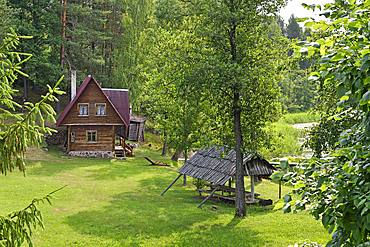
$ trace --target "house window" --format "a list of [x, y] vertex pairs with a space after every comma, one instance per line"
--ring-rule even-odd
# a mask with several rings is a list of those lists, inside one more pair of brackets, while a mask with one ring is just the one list
[[97, 141], [97, 131], [95, 130], [90, 130], [86, 131], [86, 139], [87, 137], [86, 142], [89, 143], [96, 143]]
[[79, 103], [78, 106], [78, 115], [81, 116], [88, 116], [89, 114], [89, 104], [87, 103]]
[[95, 108], [96, 110], [95, 115], [98, 116], [105, 116], [106, 114], [106, 105], [105, 103], [101, 103], [99, 104], [95, 104]]

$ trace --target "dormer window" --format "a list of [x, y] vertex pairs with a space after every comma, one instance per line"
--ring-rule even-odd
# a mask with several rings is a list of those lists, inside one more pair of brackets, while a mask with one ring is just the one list
[[87, 103], [79, 103], [78, 106], [78, 116], [89, 116], [89, 104]]
[[104, 103], [97, 103], [99, 104], [95, 104], [95, 115], [98, 116], [105, 116], [106, 114], [106, 104]]

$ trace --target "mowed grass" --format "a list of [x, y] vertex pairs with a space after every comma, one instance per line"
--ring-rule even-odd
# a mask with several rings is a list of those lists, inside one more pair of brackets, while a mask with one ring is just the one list
[[[72, 158], [57, 150], [46, 151], [38, 150], [36, 155], [28, 155], [26, 178], [19, 171], [2, 177], [2, 189], [0, 193], [2, 200], [0, 211], [1, 215], [14, 210], [24, 208], [35, 197], [40, 197], [62, 186], [68, 186], [56, 193], [52, 201], [53, 205], [43, 204], [38, 205], [43, 214], [45, 229], [39, 228], [32, 237], [36, 246], [190, 246], [287, 246], [306, 239], [325, 244], [330, 238], [321, 224], [313, 219], [307, 212], [295, 214], [284, 214], [280, 211], [264, 210], [260, 207], [247, 207], [248, 217], [244, 219], [234, 219], [234, 205], [211, 201], [206, 202], [200, 210], [196, 206], [201, 202], [190, 177], [188, 185], [182, 185], [182, 179], [178, 181], [161, 197], [160, 193], [178, 176], [177, 169], [182, 165], [160, 156], [160, 150], [152, 150], [147, 147], [143, 147], [134, 150], [138, 157], [130, 157], [125, 160], [115, 160], [91, 158]], [[262, 198], [277, 200], [278, 196], [278, 185], [268, 180], [256, 184], [256, 193], [260, 193]], [[150, 166], [143, 156], [167, 162], [172, 167]], [[289, 191], [290, 187], [283, 187], [283, 195]], [[250, 181], [246, 178], [246, 187], [250, 188]], [[213, 205], [217, 206], [215, 210], [211, 209]]]

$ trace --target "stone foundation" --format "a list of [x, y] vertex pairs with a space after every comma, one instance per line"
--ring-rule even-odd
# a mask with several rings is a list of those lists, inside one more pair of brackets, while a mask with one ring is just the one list
[[109, 159], [115, 158], [115, 156], [114, 152], [110, 151], [71, 151], [67, 154], [71, 156], [86, 157], [104, 158], [111, 158]]

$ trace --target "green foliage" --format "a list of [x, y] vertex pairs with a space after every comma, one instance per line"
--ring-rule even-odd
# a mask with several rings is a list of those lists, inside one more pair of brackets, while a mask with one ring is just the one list
[[42, 198], [32, 200], [32, 202], [25, 208], [21, 210], [10, 213], [5, 216], [0, 216], [0, 246], [9, 247], [18, 246], [20, 247], [25, 240], [29, 246], [33, 246], [31, 238], [34, 231], [38, 227], [44, 228], [43, 220], [41, 212], [37, 207], [40, 202], [44, 203], [46, 201], [51, 205], [52, 194], [62, 189], [63, 187], [50, 193]]
[[[62, 79], [62, 77], [54, 88], [48, 86], [49, 92], [45, 95], [41, 101], [35, 104], [26, 102], [27, 114], [22, 114], [14, 113], [15, 108], [21, 107], [18, 103], [14, 102], [12, 96], [17, 91], [11, 88], [18, 75], [28, 76], [21, 71], [21, 65], [31, 58], [31, 54], [23, 53], [13, 50], [16, 50], [21, 38], [31, 38], [19, 36], [12, 30], [12, 34], [10, 34], [4, 39], [4, 43], [0, 48], [0, 105], [2, 105], [0, 116], [0, 170], [5, 176], [8, 172], [12, 172], [16, 167], [24, 173], [26, 169], [24, 161], [26, 149], [33, 145], [37, 145], [42, 141], [43, 133], [51, 133], [52, 129], [45, 126], [45, 122], [43, 114], [47, 116], [47, 120], [55, 121], [54, 117], [55, 113], [52, 107], [46, 103], [47, 100], [52, 101], [56, 99], [54, 94], [63, 94], [57, 87]], [[54, 191], [43, 198], [33, 200], [31, 204], [24, 209], [0, 217], [0, 246], [20, 246], [26, 240], [30, 246], [32, 246], [31, 237], [33, 230], [37, 225], [42, 226], [42, 219], [40, 211], [36, 208], [36, 203], [45, 200], [50, 203], [50, 196]], [[41, 124], [36, 126], [36, 118]]]
[[[256, 150], [268, 143], [270, 137], [264, 128], [268, 122], [273, 121], [279, 116], [276, 100], [278, 93], [277, 83], [282, 79], [277, 71], [283, 60], [279, 59], [284, 56], [287, 41], [280, 36], [269, 36], [270, 26], [265, 25], [272, 21], [269, 17], [257, 15], [247, 4], [242, 4], [232, 7], [233, 3], [227, 3], [220, 5], [213, 3], [204, 18], [204, 24], [200, 26], [199, 34], [206, 42], [203, 47], [210, 47], [200, 65], [198, 83], [208, 89], [212, 99], [217, 107], [216, 115], [214, 119], [220, 126], [214, 134], [217, 141], [234, 147], [237, 135], [234, 130], [235, 111], [240, 110], [243, 141], [243, 149]], [[252, 5], [257, 5], [261, 8], [270, 8], [266, 11], [272, 12], [279, 8], [279, 4], [272, 3], [270, 7], [267, 2], [253, 2]], [[235, 100], [237, 95], [239, 99]], [[235, 26], [231, 23], [235, 22]]]
[[[111, 61], [115, 71], [105, 74], [110, 75], [111, 86], [114, 88], [122, 88], [129, 89], [130, 93], [130, 103], [132, 106], [133, 111], [139, 112], [142, 103], [141, 102], [143, 92], [145, 88], [146, 78], [143, 73], [150, 63], [148, 58], [153, 45], [151, 42], [155, 31], [153, 28], [153, 0], [141, 0], [135, 1], [127, 0], [120, 3], [115, 0], [114, 9], [111, 9], [113, 16], [116, 12], [115, 9], [119, 9], [123, 13], [118, 17], [122, 20], [118, 20], [117, 23], [125, 31], [119, 35], [115, 33], [110, 41], [115, 48], [112, 52], [112, 57]], [[105, 35], [109, 34], [105, 29]]]
[[336, 120], [332, 118], [330, 119], [323, 117], [317, 125], [312, 126], [307, 133], [307, 138], [303, 146], [312, 150], [314, 156], [319, 158], [325, 153], [329, 152], [337, 147], [338, 141], [342, 132], [350, 128], [359, 121], [359, 120], [354, 117], [346, 117], [340, 120]]
[[283, 115], [283, 117], [277, 122], [280, 123], [292, 124], [305, 123], [316, 122], [320, 120], [320, 115], [315, 113], [307, 112], [302, 112], [300, 113], [290, 113]]
[[[61, 70], [59, 66], [59, 59], [60, 45], [62, 44], [61, 29], [59, 14], [58, 1], [39, 0], [37, 3], [35, 1], [21, 0], [8, 0], [8, 3], [13, 9], [18, 10], [13, 14], [15, 30], [19, 35], [26, 36], [32, 36], [32, 38], [20, 40], [19, 50], [23, 52], [26, 51], [32, 53], [33, 55], [26, 64], [23, 64], [24, 68], [22, 70], [30, 76], [25, 78], [22, 77], [17, 80], [18, 85], [22, 85], [24, 80], [29, 80], [32, 84], [36, 92], [38, 88], [45, 88], [49, 81], [57, 81], [61, 74]], [[29, 96], [25, 95], [25, 99]], [[29, 86], [26, 87], [28, 91]]]
[[[47, 120], [55, 121], [54, 117], [55, 113], [52, 107], [45, 102], [49, 100], [53, 101], [57, 98], [52, 94], [63, 94], [58, 90], [57, 86], [62, 79], [57, 84], [55, 88], [49, 88], [49, 92], [38, 104], [26, 103], [26, 107], [29, 111], [26, 115], [13, 113], [16, 107], [22, 107], [12, 100], [12, 95], [15, 91], [12, 87], [13, 82], [17, 79], [17, 73], [27, 76], [20, 70], [22, 64], [31, 58], [31, 54], [29, 54], [13, 51], [19, 43], [19, 38], [29, 38], [17, 36], [14, 32], [4, 40], [4, 44], [0, 48], [1, 63], [0, 72], [0, 103], [6, 107], [1, 109], [0, 120], [0, 148], [1, 152], [0, 159], [0, 170], [4, 175], [9, 171], [13, 171], [16, 166], [22, 171], [25, 172], [24, 157], [24, 153], [28, 147], [42, 142], [42, 132], [50, 134], [52, 130], [45, 126], [42, 113], [47, 115]], [[6, 124], [5, 120], [9, 118], [16, 120], [14, 124]], [[40, 120], [41, 126], [35, 124], [36, 119]]]
[[280, 85], [281, 91], [281, 95], [279, 98], [279, 102], [281, 103], [283, 112], [287, 112], [292, 113], [309, 111], [315, 104], [316, 90], [316, 85], [313, 83], [307, 80], [307, 76], [304, 70], [295, 69], [284, 73], [283, 79]]
[[292, 156], [297, 156], [301, 154], [302, 150], [299, 144], [298, 139], [300, 134], [298, 130], [286, 123], [276, 122], [278, 123], [274, 123], [269, 131], [275, 133], [275, 135], [271, 137], [273, 144], [270, 148], [262, 148], [261, 153], [265, 156], [271, 158], [277, 157]]
[[[352, 128], [341, 133], [338, 146], [324, 158], [308, 160], [302, 163], [297, 171], [292, 173], [290, 183], [295, 186], [294, 194], [300, 195], [301, 199], [294, 203], [290, 196], [286, 196], [284, 211], [291, 212], [293, 204], [296, 210], [309, 209], [311, 214], [324, 225], [332, 236], [332, 240], [325, 246], [369, 246], [370, 228], [369, 200], [370, 196], [369, 188], [370, 176], [369, 170], [370, 130], [369, 81], [369, 49], [370, 41], [368, 37], [370, 16], [369, 9], [370, 1], [350, 1], [344, 4], [338, 1], [333, 4], [326, 4], [324, 15], [330, 19], [328, 23], [324, 21], [314, 22], [306, 22], [306, 26], [322, 32], [329, 31], [329, 35], [311, 42], [299, 42], [295, 52], [304, 56], [313, 56], [319, 53], [320, 59], [316, 72], [311, 73], [309, 80], [314, 81], [319, 81], [320, 85], [328, 95], [335, 95], [331, 100], [336, 101], [339, 114], [335, 114], [335, 119], [341, 119], [345, 116], [353, 118], [356, 123]], [[315, 6], [305, 6], [308, 8], [315, 8]]]
[[[352, 130], [344, 133], [340, 142], [342, 146], [331, 153], [330, 156], [324, 159], [312, 159], [301, 164], [298, 170], [290, 174], [292, 178], [290, 183], [295, 186], [294, 194], [301, 195], [301, 200], [295, 202], [295, 210], [310, 209], [311, 213], [316, 219], [321, 221], [331, 235], [333, 232], [332, 241], [326, 246], [341, 246], [347, 244], [351, 246], [364, 246], [368, 241], [370, 235], [369, 222], [369, 217], [370, 204], [367, 202], [370, 195], [368, 164], [368, 159], [370, 147], [370, 138], [364, 136], [364, 129], [360, 130], [356, 127]], [[284, 211], [289, 211], [290, 200], [288, 200], [286, 210]]]
[[[279, 111], [277, 101], [279, 76], [277, 72], [284, 61], [281, 59], [287, 41], [277, 34], [276, 27], [269, 24], [274, 20], [272, 15], [276, 13], [282, 5], [283, 1], [251, 1], [247, 3], [242, 1], [204, 1], [200, 0], [188, 2], [177, 1], [179, 6], [186, 6], [186, 9], [176, 8], [190, 14], [186, 17], [175, 20], [183, 26], [177, 30], [170, 29], [166, 24], [163, 28], [168, 32], [170, 47], [161, 53], [158, 71], [166, 76], [158, 79], [162, 84], [162, 95], [166, 95], [161, 102], [164, 105], [168, 104], [174, 110], [161, 112], [163, 122], [172, 123], [170, 130], [175, 134], [171, 141], [176, 145], [176, 149], [188, 150], [195, 141], [213, 142], [219, 145], [226, 145], [236, 150], [237, 156], [236, 160], [237, 180], [240, 184], [238, 192], [244, 193], [242, 181], [242, 156], [241, 152], [249, 150], [256, 152], [262, 145], [268, 145], [270, 138], [269, 134], [265, 130], [267, 123], [278, 119]], [[244, 217], [245, 213], [244, 195], [238, 194], [236, 202], [236, 215]], [[160, 1], [158, 6], [174, 6], [167, 1]], [[166, 18], [171, 9], [166, 12], [162, 10], [159, 17]]]
[[0, 31], [0, 40], [2, 40], [5, 38], [6, 34], [11, 27], [13, 27], [14, 29], [15, 19], [14, 21], [15, 14], [17, 11], [17, 10], [10, 7], [7, 0], [0, 0], [0, 24], [1, 22]]
[[167, 141], [170, 147], [175, 149], [178, 152], [185, 151], [185, 153], [198, 146], [209, 134], [209, 123], [213, 108], [210, 103], [209, 98], [203, 90], [198, 90], [197, 86], [193, 84], [195, 79], [194, 74], [203, 55], [198, 52], [200, 48], [199, 40], [193, 33], [179, 30], [173, 33], [171, 33], [163, 29], [158, 29], [157, 38], [157, 43], [153, 59], [160, 67], [151, 71], [148, 77], [151, 78], [148, 85], [150, 90], [148, 93], [156, 120], [159, 125], [157, 130], [162, 134], [167, 131]]
[[201, 189], [205, 187], [205, 185], [206, 181], [199, 179], [197, 179], [193, 178], [193, 186], [194, 184], [197, 189]]
[[286, 27], [286, 32], [287, 38], [291, 39], [301, 39], [302, 37], [302, 30], [298, 23], [297, 22], [297, 18], [296, 18], [293, 13], [288, 20], [288, 24]]

